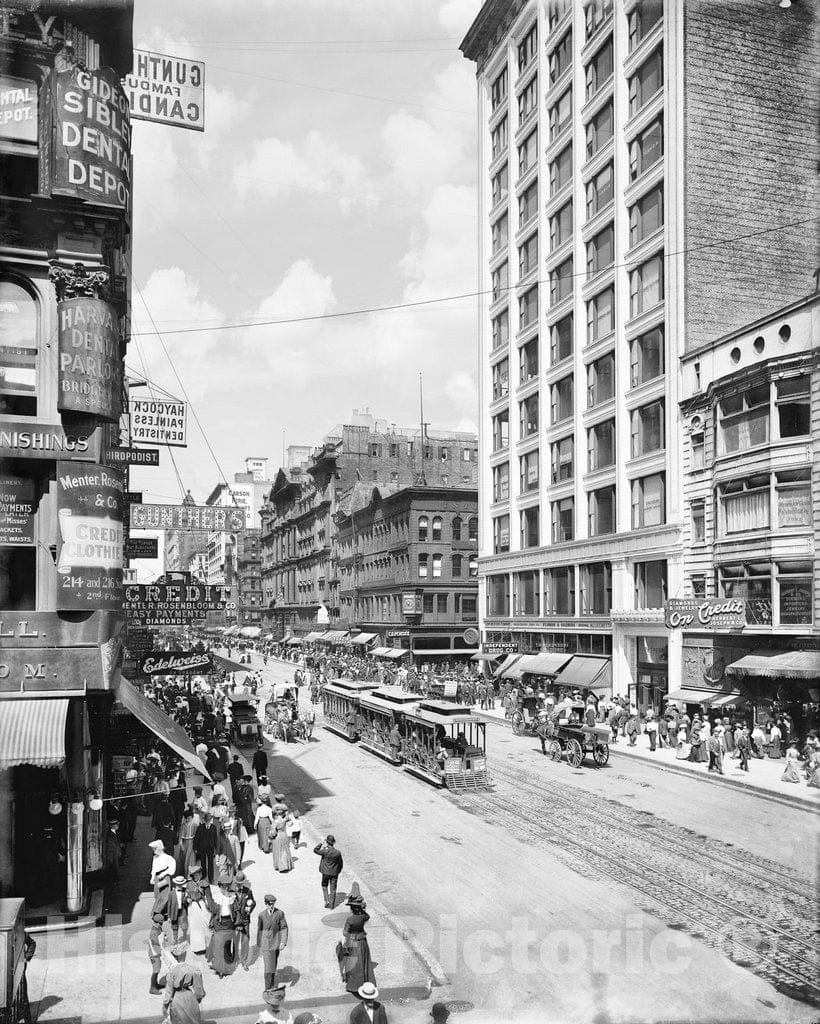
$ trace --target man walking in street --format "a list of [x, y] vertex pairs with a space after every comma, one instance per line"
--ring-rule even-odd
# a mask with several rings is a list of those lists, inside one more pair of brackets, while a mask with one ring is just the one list
[[751, 741], [748, 726], [744, 725], [742, 730], [738, 736], [736, 744], [740, 760], [740, 769], [748, 773], [749, 771], [749, 759], [751, 752]]
[[237, 962], [242, 966], [243, 970], [248, 971], [249, 935], [251, 915], [256, 906], [251, 886], [243, 871], [239, 870], [236, 874], [232, 888], [236, 895], [234, 906], [234, 917], [235, 927], [234, 944]]
[[233, 759], [231, 763], [228, 767], [228, 776], [230, 780], [232, 800], [236, 803], [239, 789], [244, 773], [244, 769], [241, 763], [238, 755], [233, 755]]
[[707, 748], [709, 756], [708, 772], [715, 771], [720, 774], [724, 774], [722, 766], [723, 751], [721, 739], [720, 735], [712, 733], [707, 742]]
[[319, 868], [322, 876], [321, 886], [323, 891], [325, 908], [334, 909], [336, 897], [338, 878], [343, 868], [343, 858], [341, 852], [335, 848], [335, 837], [330, 833], [326, 838], [325, 844], [319, 843], [314, 849], [314, 853], [321, 857]]
[[261, 777], [267, 776], [268, 760], [267, 755], [264, 749], [261, 740], [258, 744], [252, 760], [252, 767], [256, 775], [257, 784], [259, 784]]
[[288, 926], [284, 913], [276, 907], [276, 896], [269, 894], [264, 897], [265, 909], [258, 915], [257, 940], [257, 946], [263, 958], [264, 982], [266, 990], [274, 988], [279, 955], [286, 946], [288, 941]]

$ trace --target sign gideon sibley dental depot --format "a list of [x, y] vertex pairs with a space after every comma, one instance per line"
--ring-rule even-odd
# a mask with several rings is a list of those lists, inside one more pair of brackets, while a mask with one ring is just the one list
[[670, 599], [665, 605], [665, 624], [667, 629], [680, 629], [688, 631], [732, 628], [741, 630], [746, 624], [746, 600], [721, 598], [709, 599], [696, 599]]

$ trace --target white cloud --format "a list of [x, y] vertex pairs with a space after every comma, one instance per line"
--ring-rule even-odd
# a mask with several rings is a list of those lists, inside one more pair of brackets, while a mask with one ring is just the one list
[[343, 152], [332, 140], [316, 131], [311, 131], [298, 143], [290, 143], [273, 137], [253, 142], [250, 156], [237, 162], [235, 173], [235, 186], [240, 201], [253, 197], [277, 198], [294, 190], [323, 193], [337, 200], [343, 212], [349, 213], [357, 202], [373, 199], [373, 191], [367, 179], [364, 165], [359, 157]]
[[447, 32], [460, 39], [464, 36], [481, 8], [482, 4], [481, 0], [446, 0], [439, 11], [439, 21]]

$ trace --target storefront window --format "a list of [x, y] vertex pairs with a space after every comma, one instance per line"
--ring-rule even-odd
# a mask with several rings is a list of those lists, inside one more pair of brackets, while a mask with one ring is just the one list
[[814, 622], [813, 607], [814, 598], [813, 589], [813, 568], [811, 562], [790, 564], [781, 563], [777, 566], [778, 622], [782, 625], [810, 625]]
[[771, 567], [769, 563], [749, 563], [740, 565], [729, 565], [718, 567], [718, 579], [720, 596], [728, 598], [771, 600], [772, 595], [771, 580]]

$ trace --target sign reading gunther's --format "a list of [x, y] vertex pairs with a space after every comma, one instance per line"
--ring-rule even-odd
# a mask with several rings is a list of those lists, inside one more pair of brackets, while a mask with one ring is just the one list
[[112, 69], [90, 71], [76, 64], [59, 60], [43, 85], [44, 100], [41, 106], [41, 193], [70, 196], [102, 205], [131, 209], [131, 131], [128, 99]]
[[121, 609], [123, 601], [123, 504], [124, 482], [122, 473], [110, 468], [76, 462], [57, 462], [57, 500], [59, 531], [57, 554], [58, 589], [57, 610]]
[[119, 420], [121, 409], [121, 372], [119, 327], [116, 313], [112, 306], [98, 298], [83, 296], [58, 302], [59, 395], [58, 409], [88, 413], [113, 421]]

